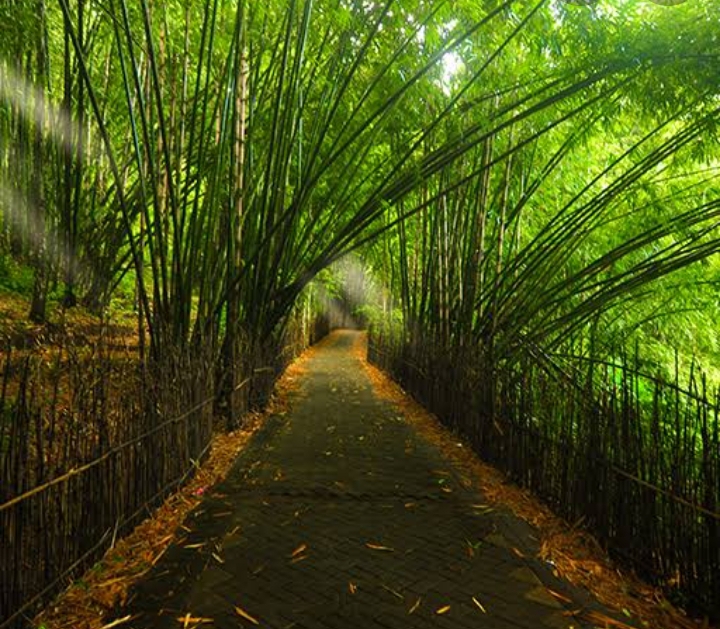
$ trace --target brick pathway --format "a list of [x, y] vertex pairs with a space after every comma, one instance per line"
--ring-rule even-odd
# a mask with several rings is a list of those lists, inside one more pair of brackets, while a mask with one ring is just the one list
[[187, 536], [169, 549], [147, 578], [134, 589], [129, 606], [117, 613], [136, 617], [121, 626], [136, 629], [192, 627], [233, 628], [258, 626], [275, 628], [362, 629], [420, 628], [561, 629], [588, 627], [575, 621], [546, 587], [574, 600], [569, 608], [595, 606], [586, 595], [555, 579], [546, 565], [534, 558], [537, 547], [530, 527], [508, 513], [484, 506], [482, 496], [461, 486], [453, 469], [433, 447], [418, 437], [389, 404], [376, 398], [363, 369], [349, 351], [356, 333], [341, 332], [309, 361], [307, 374], [288, 415], [272, 418], [240, 457], [230, 475], [185, 522]]

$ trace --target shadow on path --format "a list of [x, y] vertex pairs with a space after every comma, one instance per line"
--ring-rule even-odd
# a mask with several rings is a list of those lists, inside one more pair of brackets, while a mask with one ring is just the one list
[[[334, 334], [307, 363], [307, 372], [286, 416], [273, 416], [238, 459], [227, 480], [213, 490], [184, 524], [185, 537], [172, 546], [144, 580], [133, 589], [129, 604], [119, 615], [133, 614], [133, 620], [121, 626], [136, 629], [192, 627], [236, 628], [253, 626], [319, 629], [438, 627], [516, 629], [588, 627], [569, 616], [560, 601], [563, 596], [588, 606], [586, 595], [557, 580], [535, 556], [537, 545], [529, 526], [508, 513], [485, 506], [481, 494], [463, 487], [449, 464], [435, 448], [420, 438], [393, 408], [374, 394], [368, 377], [351, 350], [358, 333], [345, 331]], [[548, 587], [561, 596], [550, 595]]]

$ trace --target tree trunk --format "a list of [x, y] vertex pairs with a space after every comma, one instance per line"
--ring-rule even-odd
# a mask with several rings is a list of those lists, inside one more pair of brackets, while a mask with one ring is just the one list
[[46, 321], [46, 310], [48, 279], [48, 266], [46, 240], [44, 179], [43, 175], [44, 159], [44, 132], [45, 110], [43, 89], [47, 66], [45, 30], [45, 0], [37, 0], [36, 5], [39, 20], [36, 75], [38, 88], [34, 104], [36, 116], [33, 145], [33, 161], [30, 197], [30, 230], [34, 251], [35, 277], [29, 316], [32, 321], [40, 323]]
[[245, 142], [248, 108], [248, 62], [244, 39], [241, 33], [238, 45], [237, 74], [238, 84], [235, 97], [233, 158], [231, 164], [231, 172], [233, 184], [228, 222], [228, 263], [226, 309], [226, 330], [224, 342], [224, 365], [225, 373], [221, 376], [227, 388], [225, 407], [229, 429], [237, 427], [237, 421], [244, 409], [242, 403], [245, 393], [237, 390], [240, 380], [246, 376], [242, 367], [240, 327], [240, 292], [234, 281], [242, 267], [242, 228], [244, 208], [244, 175], [246, 150]]

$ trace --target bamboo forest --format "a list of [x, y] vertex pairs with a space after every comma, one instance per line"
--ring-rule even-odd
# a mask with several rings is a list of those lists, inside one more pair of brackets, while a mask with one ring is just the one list
[[409, 627], [711, 629], [720, 617], [720, 3], [710, 0], [0, 0], [0, 629], [249, 627], [343, 629]]

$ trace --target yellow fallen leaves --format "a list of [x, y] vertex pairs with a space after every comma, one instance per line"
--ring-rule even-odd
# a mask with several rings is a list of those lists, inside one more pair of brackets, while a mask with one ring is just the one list
[[293, 564], [307, 559], [305, 552], [308, 548], [306, 544], [301, 544], [291, 553], [290, 557]]
[[350, 593], [354, 595], [357, 591], [357, 587], [353, 582], [349, 582], [348, 587]]
[[410, 609], [409, 608], [408, 614], [412, 614], [420, 607], [421, 601], [421, 597], [419, 597]]
[[446, 605], [441, 607], [435, 611], [436, 615], [441, 615], [446, 613], [451, 609], [451, 605]]
[[128, 622], [134, 618], [130, 615], [129, 615], [122, 618], [120, 618], [104, 625], [100, 629], [111, 629], [119, 626]]
[[473, 603], [484, 613], [487, 614], [487, 611], [485, 607], [481, 604], [477, 598], [473, 596], [472, 599]]
[[404, 600], [404, 596], [395, 590], [381, 583], [381, 587], [388, 592], [400, 600]]
[[260, 625], [259, 621], [247, 612], [238, 606], [235, 606], [235, 612], [242, 618], [250, 622], [255, 625]]
[[182, 623], [182, 629], [189, 629], [194, 628], [201, 624], [213, 623], [213, 619], [209, 618], [198, 617], [194, 617], [188, 612], [185, 616], [176, 618], [178, 622]]
[[[165, 546], [157, 553], [151, 562], [152, 567], [153, 565], [154, 567], [163, 556], [169, 547], [170, 546]], [[123, 577], [118, 577], [118, 580], [124, 580]]]
[[393, 548], [378, 544], [372, 543], [366, 543], [365, 546], [370, 549], [380, 551], [393, 552], [394, 550]]
[[562, 603], [566, 604], [570, 604], [573, 602], [570, 598], [553, 590], [549, 588], [546, 588], [549, 593], [559, 601]]

